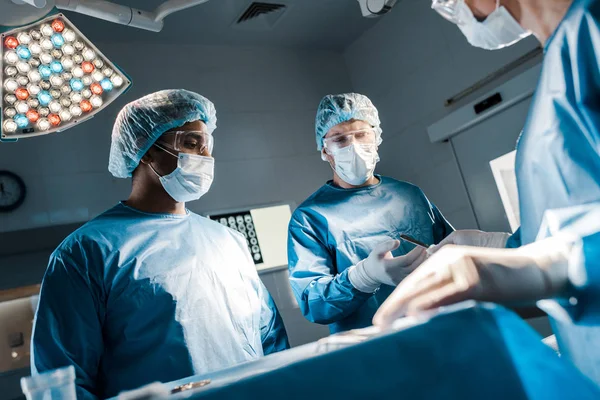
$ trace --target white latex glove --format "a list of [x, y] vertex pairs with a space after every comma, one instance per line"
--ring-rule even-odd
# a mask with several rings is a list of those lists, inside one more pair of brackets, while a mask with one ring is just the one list
[[438, 244], [430, 247], [427, 251], [429, 255], [432, 255], [444, 246], [450, 244], [462, 246], [468, 246], [494, 248], [505, 248], [507, 242], [510, 236], [508, 233], [496, 232], [485, 232], [477, 230], [460, 230], [453, 232], [444, 239]]
[[393, 257], [391, 252], [400, 246], [399, 240], [389, 240], [377, 245], [367, 258], [349, 269], [348, 276], [351, 283], [356, 289], [366, 293], [372, 293], [382, 284], [395, 286], [418, 267], [426, 258], [427, 254], [425, 249], [417, 247], [407, 254], [403, 256]]
[[379, 309], [373, 320], [375, 325], [384, 326], [391, 324], [394, 320], [404, 315], [413, 315], [419, 312], [471, 299], [498, 303], [516, 301], [534, 301], [554, 296], [562, 291], [567, 285], [568, 259], [572, 244], [557, 238], [550, 238], [516, 249], [495, 249], [447, 245], [427, 260], [412, 274], [399, 284], [396, 289]]

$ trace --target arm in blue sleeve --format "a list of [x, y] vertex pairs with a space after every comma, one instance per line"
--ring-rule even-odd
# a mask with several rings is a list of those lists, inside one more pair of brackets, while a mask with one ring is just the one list
[[264, 356], [270, 354], [285, 350], [290, 348], [288, 337], [282, 318], [270, 294], [262, 282], [261, 281], [259, 289], [261, 292], [261, 338]]
[[434, 229], [433, 230], [434, 240], [434, 244], [438, 244], [451, 233], [455, 230], [451, 224], [449, 223], [436, 206], [432, 204]]
[[63, 249], [53, 253], [43, 280], [38, 307], [35, 319], [31, 346], [32, 354], [32, 375], [62, 367], [73, 365], [76, 373], [77, 399], [96, 399], [99, 395], [97, 384], [98, 370], [103, 350], [102, 328], [101, 323], [102, 317], [97, 297], [93, 294], [85, 258], [81, 252], [68, 252]]
[[521, 228], [519, 227], [509, 238], [506, 244], [506, 248], [517, 248], [521, 246], [522, 245], [521, 238]]
[[290, 283], [297, 301], [303, 314], [309, 321], [321, 324], [329, 324], [341, 320], [359, 308], [372, 294], [363, 293], [353, 287], [349, 280], [347, 269], [338, 274], [333, 264], [332, 258], [325, 244], [320, 241], [311, 226], [307, 221], [303, 224], [293, 217], [289, 227], [288, 246], [288, 257], [290, 277]]

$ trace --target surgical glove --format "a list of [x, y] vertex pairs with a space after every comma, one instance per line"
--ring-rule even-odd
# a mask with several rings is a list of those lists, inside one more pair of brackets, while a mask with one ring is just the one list
[[373, 320], [375, 325], [384, 326], [391, 324], [395, 319], [405, 315], [413, 315], [419, 312], [471, 299], [491, 302], [534, 301], [557, 295], [567, 287], [568, 258], [573, 244], [560, 238], [553, 237], [516, 249], [495, 249], [447, 245], [426, 261], [412, 274], [399, 284], [396, 289], [379, 309]]
[[430, 247], [427, 251], [429, 255], [432, 255], [444, 246], [450, 244], [462, 246], [469, 246], [493, 248], [505, 248], [507, 242], [510, 236], [508, 233], [496, 232], [486, 232], [475, 230], [460, 230], [458, 231], [454, 231], [438, 244]]
[[404, 256], [394, 257], [391, 252], [400, 246], [399, 240], [389, 240], [376, 246], [367, 258], [349, 269], [348, 276], [351, 283], [358, 290], [365, 293], [373, 293], [382, 284], [391, 286], [395, 286], [418, 267], [427, 257], [425, 249], [418, 247], [413, 250]]

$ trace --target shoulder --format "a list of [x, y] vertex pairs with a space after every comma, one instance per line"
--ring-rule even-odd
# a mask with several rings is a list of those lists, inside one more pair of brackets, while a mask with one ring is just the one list
[[304, 222], [312, 217], [320, 214], [320, 210], [330, 205], [331, 201], [330, 197], [332, 192], [335, 192], [330, 188], [329, 184], [325, 184], [315, 192], [312, 194], [295, 209], [292, 215], [292, 222]]
[[[571, 6], [567, 14], [554, 33], [550, 38], [547, 51], [553, 47], [562, 47], [565, 43], [569, 43], [569, 46], [584, 45], [580, 41], [583, 36], [588, 37], [593, 32], [596, 36], [596, 32], [600, 29], [600, 1], [596, 0], [575, 0]], [[591, 51], [595, 54], [595, 48], [588, 48], [587, 52]], [[592, 40], [591, 36], [589, 39]]]
[[77, 229], [65, 238], [53, 252], [52, 257], [57, 257], [59, 256], [77, 258], [85, 257], [86, 253], [94, 251], [104, 251], [101, 249], [109, 249], [114, 245], [115, 237], [120, 231], [117, 223], [122, 220], [120, 206], [115, 206], [89, 221]]
[[243, 247], [246, 246], [246, 240], [244, 236], [239, 232], [228, 227], [218, 222], [206, 217], [190, 212], [190, 216], [194, 221], [194, 223], [201, 226], [203, 230], [210, 232], [210, 236], [216, 239], [221, 240], [230, 240], [234, 241], [239, 244]]
[[382, 181], [380, 186], [386, 190], [393, 190], [399, 193], [404, 194], [416, 195], [420, 196], [424, 196], [423, 191], [418, 186], [411, 183], [384, 176], [380, 176]]

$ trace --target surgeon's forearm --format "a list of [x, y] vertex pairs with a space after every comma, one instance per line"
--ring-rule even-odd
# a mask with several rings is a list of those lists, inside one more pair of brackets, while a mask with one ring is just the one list
[[338, 321], [346, 317], [354, 312], [364, 304], [366, 300], [373, 295], [361, 292], [352, 286], [348, 278], [348, 269], [333, 277], [322, 277], [311, 282], [306, 288], [302, 294], [302, 298], [299, 302], [300, 307], [303, 314], [308, 320], [315, 323], [327, 325]]

